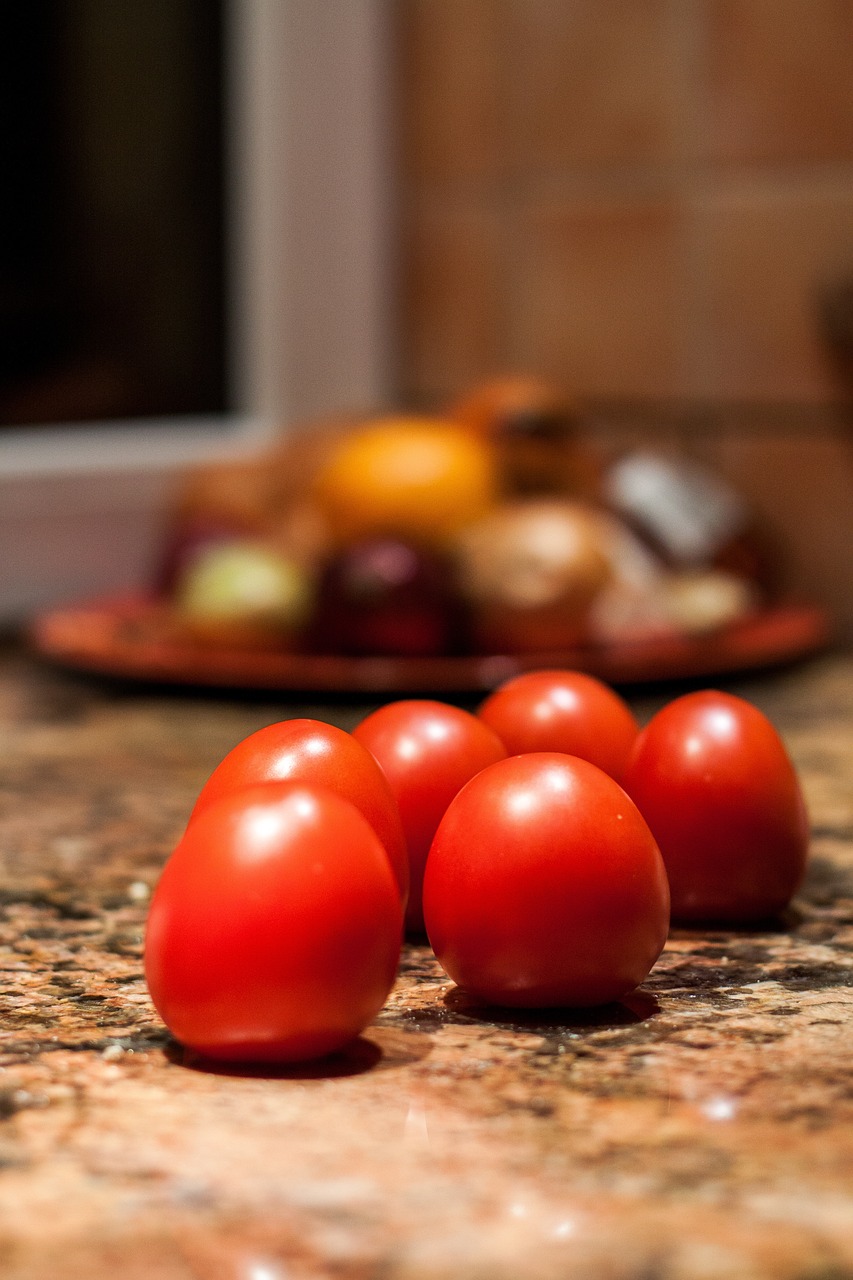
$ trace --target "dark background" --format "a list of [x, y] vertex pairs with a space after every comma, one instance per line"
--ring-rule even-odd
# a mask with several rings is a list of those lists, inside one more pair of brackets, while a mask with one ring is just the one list
[[225, 199], [223, 185], [223, 12], [217, 0], [149, 0], [137, 5], [104, 0], [29, 0], [0, 7], [0, 425], [216, 412], [228, 407], [224, 303]]

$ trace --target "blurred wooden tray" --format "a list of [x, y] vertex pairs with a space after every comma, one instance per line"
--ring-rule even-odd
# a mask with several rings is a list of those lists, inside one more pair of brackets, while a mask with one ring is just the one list
[[30, 628], [30, 640], [41, 656], [80, 672], [138, 682], [226, 689], [333, 693], [425, 693], [485, 691], [522, 670], [556, 666], [580, 669], [617, 685], [700, 678], [772, 667], [804, 657], [825, 647], [831, 637], [828, 616], [818, 607], [790, 604], [758, 612], [712, 634], [605, 646], [589, 646], [525, 655], [483, 655], [418, 658], [332, 656], [298, 653], [207, 648], [173, 636], [160, 605], [150, 598], [122, 596], [56, 609], [37, 616]]

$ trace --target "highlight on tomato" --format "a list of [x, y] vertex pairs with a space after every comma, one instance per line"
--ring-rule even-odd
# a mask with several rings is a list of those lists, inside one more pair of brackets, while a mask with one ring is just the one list
[[526, 672], [503, 682], [480, 706], [476, 714], [498, 734], [510, 755], [541, 751], [556, 751], [578, 756], [598, 766], [619, 782], [640, 728], [631, 708], [617, 692], [595, 677], [578, 671], [556, 669]]
[[395, 980], [402, 938], [402, 912], [397, 884], [378, 834], [352, 803], [324, 787], [287, 781], [269, 782], [230, 793], [210, 803], [191, 823], [166, 865], [151, 901], [145, 944], [145, 971], [151, 997], [160, 1016], [177, 1040], [206, 1057], [218, 1060], [292, 1062], [321, 1057], [345, 1046], [364, 1029], [382, 1007]]
[[644, 815], [660, 846], [671, 886], [674, 921], [747, 922], [774, 916], [787, 906], [800, 884], [806, 869], [809, 832], [807, 814], [797, 774], [776, 728], [756, 706], [734, 695], [710, 690], [680, 696], [660, 710], [639, 735], [623, 783]]
[[268, 781], [290, 780], [327, 787], [353, 804], [374, 828], [387, 852], [404, 905], [408, 897], [409, 877], [406, 844], [397, 803], [385, 775], [368, 749], [346, 731], [328, 723], [308, 718], [294, 718], [265, 726], [242, 740], [222, 759], [201, 790], [191, 816], [191, 823], [215, 800], [245, 787]]
[[413, 934], [422, 933], [424, 925], [421, 898], [424, 869], [433, 837], [446, 808], [462, 786], [483, 768], [507, 756], [506, 749], [492, 729], [470, 712], [438, 700], [412, 699], [388, 703], [367, 716], [353, 731], [353, 736], [371, 752], [384, 772], [397, 802], [404, 830], [409, 862], [410, 892], [406, 915], [406, 929]]
[[465, 785], [450, 804], [436, 832], [426, 865], [423, 894], [424, 923], [434, 952], [451, 979], [477, 997], [491, 1004], [524, 1007], [590, 1006], [620, 999], [644, 980], [663, 949], [669, 925], [669, 891], [662, 858], [645, 820], [623, 789], [597, 766], [573, 756], [545, 752], [517, 755], [490, 765]]

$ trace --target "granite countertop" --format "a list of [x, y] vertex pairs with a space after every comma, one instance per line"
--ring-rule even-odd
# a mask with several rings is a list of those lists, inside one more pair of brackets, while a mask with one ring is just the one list
[[[208, 772], [236, 740], [271, 720], [307, 713], [351, 728], [365, 706], [226, 700], [104, 687], [40, 667], [11, 646], [0, 652], [0, 982], [0, 1267], [4, 1279], [295, 1280], [323, 1275], [355, 1280], [509, 1280], [546, 1277], [663, 1280], [849, 1280], [853, 1273], [853, 659], [839, 655], [731, 687], [758, 702], [777, 722], [801, 771], [814, 826], [810, 873], [790, 915], [771, 929], [675, 932], [645, 986], [622, 1004], [584, 1015], [506, 1014], [477, 1007], [453, 988], [425, 947], [406, 947], [398, 983], [384, 1011], [350, 1051], [324, 1064], [272, 1072], [203, 1070], [170, 1041], [150, 1004], [141, 972], [141, 937], [150, 890]], [[656, 703], [637, 704], [644, 719]]]

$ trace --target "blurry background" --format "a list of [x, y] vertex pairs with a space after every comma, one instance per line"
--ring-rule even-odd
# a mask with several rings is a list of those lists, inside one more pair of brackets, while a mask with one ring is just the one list
[[850, 392], [818, 323], [821, 292], [853, 277], [853, 4], [842, 0], [400, 0], [397, 9], [402, 127], [404, 309], [403, 390], [414, 397], [438, 397], [494, 368], [531, 367], [565, 382], [585, 398], [674, 398], [812, 403], [836, 402]]
[[[117, 5], [106, 0], [32, 0], [1, 43], [4, 171], [0, 257], [0, 421], [9, 424], [250, 411], [287, 425], [314, 414], [386, 406], [436, 407], [482, 378], [510, 370], [543, 374], [578, 403], [587, 432], [610, 443], [657, 442], [713, 462], [743, 490], [777, 534], [787, 559], [788, 586], [829, 605], [852, 635], [853, 444], [850, 433], [853, 354], [853, 0], [327, 0], [245, 0]], [[246, 36], [246, 15], [262, 57], [249, 76], [251, 104], [234, 77], [255, 65], [231, 47]], [[31, 504], [6, 488], [0, 505], [26, 515], [26, 542], [40, 542]], [[41, 571], [28, 568], [5, 596], [33, 604], [43, 596], [20, 583]], [[79, 590], [79, 580], [61, 570], [48, 593]], [[252, 199], [251, 263], [247, 269], [244, 201]], [[74, 156], [57, 144], [57, 129], [78, 148]], [[242, 100], [241, 133], [230, 116]]]
[[849, 409], [853, 384], [853, 4], [848, 0], [403, 0], [396, 6], [400, 121], [400, 390], [404, 398], [430, 404], [496, 369], [528, 369], [550, 376], [587, 404], [587, 427], [673, 443], [716, 464], [751, 497], [779, 534], [789, 559], [790, 584], [832, 605], [849, 632], [853, 627], [853, 449]]

